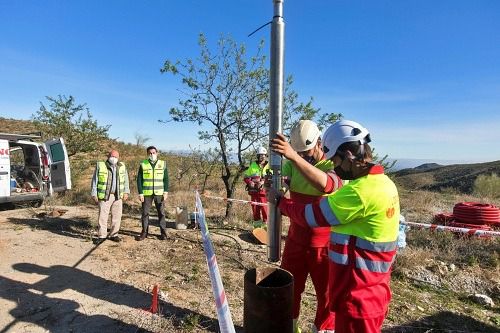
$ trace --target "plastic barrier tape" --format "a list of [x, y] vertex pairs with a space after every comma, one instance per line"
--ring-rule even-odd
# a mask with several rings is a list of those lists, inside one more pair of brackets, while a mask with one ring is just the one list
[[204, 211], [199, 193], [196, 190], [196, 208], [197, 214], [195, 214], [195, 222], [200, 226], [200, 230], [202, 235], [204, 251], [206, 256], [212, 288], [216, 304], [218, 321], [221, 333], [235, 333], [235, 330], [225, 293], [217, 263], [213, 245], [210, 238], [208, 228], [206, 223]]
[[429, 224], [410, 222], [401, 222], [401, 224], [434, 230], [443, 230], [462, 233], [477, 236], [500, 236], [500, 232], [484, 230], [464, 228], [439, 225], [433, 224]]
[[202, 195], [206, 198], [214, 199], [218, 200], [235, 202], [244, 203], [246, 203], [257, 206], [266, 206], [269, 204], [265, 203], [259, 203], [245, 200], [239, 199], [225, 198], [212, 196], [206, 195]]

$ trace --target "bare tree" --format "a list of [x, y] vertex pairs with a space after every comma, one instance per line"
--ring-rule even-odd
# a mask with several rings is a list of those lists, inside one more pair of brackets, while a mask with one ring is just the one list
[[151, 140], [151, 138], [145, 135], [143, 135], [137, 132], [135, 132], [134, 136], [136, 144], [136, 147], [141, 147], [145, 146], [147, 142]]
[[[254, 56], [247, 57], [245, 45], [239, 45], [231, 38], [222, 37], [218, 40], [216, 53], [211, 51], [204, 35], [200, 33], [199, 38], [200, 55], [196, 58], [173, 62], [168, 59], [161, 70], [162, 73], [169, 73], [180, 77], [184, 88], [180, 90], [182, 97], [178, 100], [179, 105], [170, 109], [168, 118], [162, 122], [193, 122], [204, 127], [198, 133], [199, 139], [205, 142], [217, 142], [216, 152], [222, 161], [222, 171], [221, 178], [224, 183], [227, 197], [232, 197], [248, 162], [248, 157], [253, 155], [254, 147], [268, 141], [269, 70], [265, 67], [266, 57], [262, 55], [263, 43], [260, 44]], [[291, 89], [292, 78], [288, 77], [286, 81], [283, 123], [285, 129], [299, 119], [312, 119], [320, 110], [312, 106], [312, 97], [307, 103], [299, 102], [298, 94]], [[231, 205], [227, 205], [226, 216], [230, 215]]]

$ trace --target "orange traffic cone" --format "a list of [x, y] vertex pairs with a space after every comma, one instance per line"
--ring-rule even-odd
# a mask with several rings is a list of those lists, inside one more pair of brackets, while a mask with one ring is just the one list
[[151, 307], [150, 312], [155, 314], [158, 313], [158, 293], [159, 289], [158, 285], [155, 285], [153, 289], [152, 303]]
[[148, 309], [143, 309], [150, 312], [154, 314], [158, 313], [158, 296], [159, 288], [157, 284], [153, 287], [152, 303], [150, 308]]

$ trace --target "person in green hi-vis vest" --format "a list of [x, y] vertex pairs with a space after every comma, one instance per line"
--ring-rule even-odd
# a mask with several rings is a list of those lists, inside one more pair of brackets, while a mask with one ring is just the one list
[[165, 209], [165, 205], [168, 195], [168, 189], [169, 185], [168, 172], [166, 162], [162, 160], [158, 160], [158, 153], [156, 147], [150, 145], [147, 149], [148, 159], [143, 160], [140, 165], [137, 177], [137, 186], [140, 200], [142, 204], [142, 230], [140, 236], [136, 239], [141, 241], [147, 238], [149, 226], [149, 212], [154, 201], [159, 221], [161, 233], [159, 239], [162, 240], [167, 240], [166, 230]]
[[[256, 153], [257, 160], [252, 162], [245, 172], [244, 175], [244, 181], [246, 185], [246, 189], [251, 198], [251, 201], [257, 203], [265, 204], [267, 203], [265, 187], [264, 188], [265, 178], [270, 172], [269, 165], [267, 159], [267, 151], [264, 147], [260, 147]], [[252, 213], [254, 221], [261, 221], [265, 223], [267, 222], [267, 206], [252, 205]]]
[[129, 187], [129, 177], [124, 163], [119, 161], [119, 152], [116, 150], [110, 150], [107, 161], [98, 161], [96, 165], [91, 185], [91, 195], [96, 204], [99, 206], [99, 213], [98, 222], [99, 226], [98, 233], [98, 238], [93, 242], [96, 244], [103, 242], [106, 238], [108, 234], [107, 229], [108, 217], [111, 211], [111, 229], [109, 235], [109, 239], [116, 242], [122, 241], [118, 234], [120, 228], [123, 205], [123, 201], [127, 200], [130, 192]]

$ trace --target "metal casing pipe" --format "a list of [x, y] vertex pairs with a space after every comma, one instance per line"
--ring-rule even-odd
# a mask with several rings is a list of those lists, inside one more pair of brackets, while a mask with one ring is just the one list
[[[282, 133], [282, 118], [284, 98], [284, 30], [285, 26], [283, 18], [283, 0], [273, 0], [274, 8], [274, 13], [271, 30], [270, 67], [270, 110], [269, 139], [275, 138], [276, 133]], [[268, 203], [269, 218], [268, 219], [268, 232], [267, 253], [269, 262], [276, 262], [280, 260], [281, 250], [281, 231], [282, 227], [281, 218], [281, 214], [277, 206], [273, 203]], [[270, 151], [270, 167], [273, 173], [272, 183], [272, 187], [277, 190], [281, 189], [281, 167], [282, 159], [281, 155]]]
[[258, 269], [252, 269], [246, 272], [244, 279], [244, 327], [245, 333], [292, 333], [293, 329], [293, 277], [291, 273], [283, 269], [272, 267], [267, 267]]

